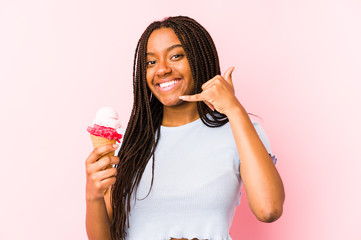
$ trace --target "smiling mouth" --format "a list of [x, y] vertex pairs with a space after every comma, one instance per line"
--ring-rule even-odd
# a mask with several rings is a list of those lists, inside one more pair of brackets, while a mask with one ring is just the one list
[[174, 80], [162, 83], [156, 84], [160, 89], [161, 90], [165, 91], [170, 90], [181, 80], [179, 79], [175, 80]]

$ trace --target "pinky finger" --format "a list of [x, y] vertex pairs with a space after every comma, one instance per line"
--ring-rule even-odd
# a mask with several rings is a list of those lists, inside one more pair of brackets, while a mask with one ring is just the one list
[[115, 183], [116, 179], [116, 177], [109, 177], [111, 178], [107, 178], [101, 181], [102, 187], [104, 188], [104, 192], [105, 191], [111, 186]]
[[194, 102], [197, 101], [203, 101], [204, 99], [202, 94], [203, 92], [202, 93], [191, 95], [184, 95], [179, 97], [179, 99], [183, 100], [184, 101]]

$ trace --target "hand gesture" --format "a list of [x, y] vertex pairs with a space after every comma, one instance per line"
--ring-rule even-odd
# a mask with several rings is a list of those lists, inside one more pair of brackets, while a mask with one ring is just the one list
[[106, 145], [94, 149], [87, 158], [85, 162], [86, 166], [86, 197], [90, 200], [94, 200], [103, 198], [108, 188], [115, 183], [117, 170], [111, 166], [119, 163], [119, 157], [115, 156], [104, 156], [104, 155], [117, 149], [118, 145]]
[[202, 85], [202, 92], [198, 94], [192, 95], [188, 95], [180, 96], [179, 98], [184, 101], [194, 102], [197, 101], [203, 101], [209, 107], [214, 111], [215, 110], [228, 116], [227, 113], [236, 107], [241, 105], [237, 99], [234, 94], [234, 89], [231, 75], [235, 67], [231, 67], [226, 70], [224, 77], [218, 75], [214, 77]]

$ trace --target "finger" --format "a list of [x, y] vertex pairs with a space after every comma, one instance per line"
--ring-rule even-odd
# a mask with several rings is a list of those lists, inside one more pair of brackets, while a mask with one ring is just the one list
[[93, 177], [92, 184], [93, 185], [92, 188], [94, 189], [93, 191], [106, 193], [104, 192], [112, 185], [116, 182], [116, 177], [108, 177], [110, 178], [106, 178], [102, 180], [101, 180], [94, 178]]
[[104, 190], [105, 191], [111, 187], [116, 181], [116, 177], [109, 177], [111, 178], [104, 179], [101, 183], [102, 187]]
[[179, 99], [184, 100], [182, 101], [187, 101], [192, 102], [201, 101], [205, 100], [202, 95], [202, 93], [198, 93], [200, 94], [190, 95], [184, 95], [179, 97]]
[[209, 80], [205, 83], [202, 85], [202, 90], [206, 90], [207, 88], [213, 84], [217, 77], [218, 76], [220, 75], [218, 75], [213, 78]]
[[235, 68], [233, 65], [232, 67], [228, 68], [225, 73], [224, 75], [224, 79], [230, 84], [233, 86], [232, 77], [231, 75]]
[[98, 181], [102, 181], [108, 178], [115, 177], [117, 174], [117, 169], [113, 168], [109, 168], [95, 173], [93, 173], [93, 179], [97, 179]]
[[120, 163], [119, 162], [119, 157], [115, 156], [106, 156], [102, 158], [101, 159], [94, 163], [89, 166], [89, 171], [91, 172], [95, 172], [100, 171], [106, 168], [111, 167], [112, 169], [112, 165]]
[[116, 150], [119, 146], [120, 145], [115, 144], [113, 145], [106, 145], [96, 148], [94, 148], [92, 152], [90, 154], [86, 160], [86, 165], [91, 164], [95, 162], [104, 155], [111, 152]]

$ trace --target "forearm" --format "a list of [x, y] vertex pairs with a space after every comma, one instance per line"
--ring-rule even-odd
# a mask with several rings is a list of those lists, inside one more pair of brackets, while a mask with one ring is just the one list
[[110, 227], [110, 220], [109, 220], [104, 199], [93, 200], [87, 199], [86, 204], [86, 227], [88, 238], [90, 240], [111, 240]]
[[258, 219], [265, 222], [273, 221], [280, 217], [282, 213], [283, 204], [285, 195], [282, 181], [268, 153], [254, 128], [252, 123], [243, 107], [240, 104], [239, 107], [233, 109], [233, 112], [227, 113], [235, 140], [240, 160], [240, 171], [243, 183], [246, 191], [249, 204], [251, 209]]

